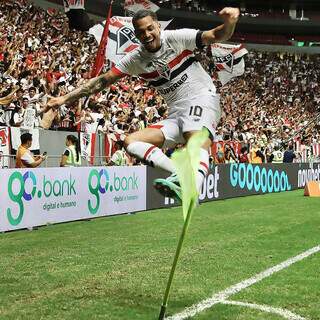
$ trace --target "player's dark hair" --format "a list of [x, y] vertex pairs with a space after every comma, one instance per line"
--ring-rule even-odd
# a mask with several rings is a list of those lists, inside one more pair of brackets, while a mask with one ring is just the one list
[[135, 26], [136, 22], [141, 19], [150, 16], [154, 21], [158, 21], [158, 17], [157, 17], [156, 13], [150, 10], [138, 10], [134, 15], [132, 19], [132, 23], [135, 28]]
[[30, 141], [32, 141], [32, 134], [28, 133], [25, 133], [20, 136], [21, 144], [25, 144]]

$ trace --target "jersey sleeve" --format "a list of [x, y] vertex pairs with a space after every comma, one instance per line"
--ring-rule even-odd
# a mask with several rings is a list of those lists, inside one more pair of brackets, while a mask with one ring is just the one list
[[137, 75], [138, 71], [137, 73], [134, 55], [130, 53], [125, 56], [117, 63], [111, 69], [113, 72], [120, 76], [133, 75]]
[[32, 156], [29, 152], [26, 152], [21, 158], [21, 160], [25, 163], [23, 164], [27, 164], [29, 165], [35, 162], [34, 158]]
[[168, 31], [168, 37], [171, 41], [176, 42], [181, 46], [186, 49], [188, 49], [192, 51], [197, 48], [202, 49], [204, 46], [202, 42], [202, 34], [203, 32], [199, 30], [193, 29], [183, 28], [185, 29], [180, 29], [176, 30]]

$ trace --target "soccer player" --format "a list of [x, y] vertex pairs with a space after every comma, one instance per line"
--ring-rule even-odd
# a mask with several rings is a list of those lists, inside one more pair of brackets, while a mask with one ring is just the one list
[[69, 104], [82, 97], [91, 95], [99, 92], [126, 75], [135, 75], [145, 80], [159, 92], [165, 99], [169, 108], [168, 118], [156, 124], [127, 136], [125, 140], [125, 147], [128, 152], [152, 166], [164, 169], [173, 174], [166, 179], [157, 179], [154, 183], [157, 190], [165, 196], [180, 198], [180, 187], [171, 160], [162, 152], [161, 147], [181, 143], [186, 143], [192, 135], [203, 128], [209, 130], [209, 137], [202, 147], [200, 158], [201, 159], [196, 181], [199, 191], [208, 172], [209, 160], [208, 150], [211, 144], [221, 113], [218, 94], [211, 78], [194, 57], [193, 50], [217, 42], [228, 40], [233, 34], [240, 13], [238, 8], [226, 7], [218, 13], [223, 18], [223, 24], [208, 31], [202, 31], [191, 29], [168, 30], [162, 31], [155, 12], [145, 10], [137, 11], [132, 20], [136, 35], [141, 43], [139, 47], [126, 55], [121, 61], [104, 74], [90, 80], [82, 86], [70, 93], [64, 96], [53, 98], [48, 102], [48, 107], [55, 108], [63, 104]]

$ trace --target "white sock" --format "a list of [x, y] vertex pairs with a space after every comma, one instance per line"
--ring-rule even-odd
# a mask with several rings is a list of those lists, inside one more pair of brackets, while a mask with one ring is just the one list
[[175, 171], [171, 160], [157, 147], [149, 143], [137, 141], [137, 142], [130, 143], [127, 148], [127, 151], [131, 154], [140, 159], [145, 161], [150, 165], [159, 168], [163, 169], [172, 173]]
[[196, 177], [196, 183], [197, 189], [200, 194], [202, 186], [202, 185], [206, 176], [207, 176], [209, 168], [209, 155], [208, 151], [202, 148], [200, 150], [200, 162], [198, 171]]

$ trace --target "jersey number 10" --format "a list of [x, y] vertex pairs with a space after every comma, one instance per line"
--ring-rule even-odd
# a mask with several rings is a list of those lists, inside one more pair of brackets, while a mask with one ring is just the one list
[[190, 107], [189, 116], [192, 116], [201, 117], [203, 112], [203, 108], [200, 106], [192, 106]]

